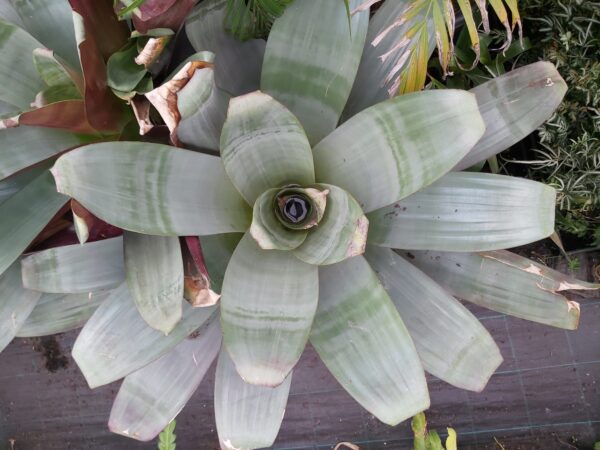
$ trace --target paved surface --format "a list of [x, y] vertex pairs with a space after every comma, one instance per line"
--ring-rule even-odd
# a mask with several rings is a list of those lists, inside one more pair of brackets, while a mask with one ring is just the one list
[[[460, 449], [500, 449], [494, 438], [508, 450], [590, 448], [595, 440], [600, 440], [600, 296], [582, 301], [582, 318], [579, 331], [573, 332], [558, 330], [476, 308], [472, 309], [498, 341], [505, 360], [483, 393], [478, 394], [462, 391], [430, 377], [432, 405], [428, 417], [431, 427], [443, 431], [447, 425], [458, 430]], [[77, 331], [56, 336], [56, 341], [65, 358], [53, 374], [46, 367], [46, 356], [50, 350], [59, 361], [52, 340], [16, 339], [0, 356], [0, 450], [11, 449], [9, 439], [15, 439], [14, 450], [78, 450], [97, 449], [118, 450], [157, 449], [156, 443], [140, 443], [108, 433], [106, 425], [112, 401], [120, 385], [116, 383], [91, 391], [69, 355]], [[358, 406], [341, 388], [324, 367], [312, 348], [307, 348], [295, 372], [287, 410], [275, 449], [325, 449], [340, 441], [353, 441], [366, 450], [412, 448], [408, 423], [393, 428], [383, 425]], [[212, 406], [214, 367], [178, 418], [178, 450], [218, 449]]]

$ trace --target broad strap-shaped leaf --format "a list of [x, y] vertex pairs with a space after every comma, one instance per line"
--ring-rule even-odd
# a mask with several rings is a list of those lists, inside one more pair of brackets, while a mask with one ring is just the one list
[[0, 20], [0, 59], [2, 63], [0, 67], [0, 100], [15, 106], [22, 111], [30, 109], [37, 93], [44, 89], [44, 84], [40, 78], [33, 63], [33, 50], [44, 46], [26, 32], [11, 23]]
[[38, 48], [33, 51], [34, 64], [39, 75], [47, 86], [51, 87], [68, 86], [77, 92], [77, 96], [71, 98], [80, 98], [84, 88], [82, 75], [78, 72], [57, 54], [53, 51], [45, 48]]
[[580, 313], [579, 304], [557, 293], [565, 289], [596, 289], [600, 286], [579, 281], [522, 257], [506, 251], [496, 251], [480, 253], [465, 253], [405, 251], [399, 252], [409, 260], [456, 297], [498, 312], [560, 328], [569, 329], [577, 329]]
[[233, 183], [250, 205], [254, 205], [257, 198], [268, 189], [294, 184], [302, 186], [313, 184], [315, 180], [311, 147], [301, 125], [293, 114], [284, 106], [265, 93], [258, 91], [231, 99], [221, 138], [220, 144], [221, 156], [225, 169]]
[[52, 218], [67, 202], [68, 198], [56, 192], [51, 174], [46, 171], [0, 205], [0, 237], [0, 275], [12, 264], [43, 229]]
[[[347, 12], [342, 1], [315, 2], [311, 1], [297, 1], [288, 6], [282, 16], [276, 19], [270, 32], [264, 59], [261, 80], [261, 89], [285, 105], [301, 122], [312, 146], [317, 143], [335, 129], [349, 96], [359, 64], [367, 32], [369, 13], [368, 9], [354, 14], [349, 22]], [[348, 0], [351, 11], [360, 4], [362, 0]]]
[[35, 306], [41, 296], [41, 293], [23, 288], [21, 281], [20, 263], [17, 261], [11, 266], [4, 273], [0, 275], [0, 352], [12, 341]]
[[223, 25], [227, 0], [206, 0], [199, 3], [187, 17], [185, 29], [192, 46], [198, 51], [210, 51], [216, 54], [215, 67], [215, 78], [217, 85], [231, 95], [236, 96], [248, 93], [258, 89], [260, 82], [260, 77], [266, 43], [261, 38], [244, 42], [239, 41], [225, 31]]
[[355, 197], [365, 212], [370, 212], [404, 198], [435, 181], [446, 173], [467, 153], [483, 134], [484, 127], [474, 95], [460, 90], [439, 90], [422, 92], [400, 96], [380, 103], [361, 112], [343, 124], [313, 149], [317, 182], [329, 183], [344, 189]]
[[62, 156], [52, 169], [59, 191], [73, 197], [98, 217], [113, 225], [127, 230], [154, 235], [203, 235], [243, 231], [250, 225], [250, 212], [248, 206], [229, 181], [219, 158], [163, 145], [134, 142], [117, 142], [85, 146]]
[[203, 324], [215, 310], [215, 307], [193, 308], [184, 302], [182, 319], [168, 336], [148, 326], [139, 314], [128, 289], [127, 284], [123, 283], [116, 289], [111, 294], [88, 321], [80, 333], [73, 347], [72, 354], [90, 387], [93, 388], [107, 384], [122, 378], [152, 362], [168, 352]]
[[276, 188], [267, 190], [256, 200], [253, 210], [253, 219], [249, 230], [251, 235], [261, 249], [268, 250], [293, 250], [300, 246], [304, 241], [308, 234], [308, 230], [291, 230], [283, 226], [280, 220], [276, 216], [274, 204], [276, 195], [281, 190]]
[[182, 317], [183, 286], [184, 280], [183, 265], [181, 249], [178, 237], [153, 236], [129, 232], [125, 231], [123, 239], [127, 283], [131, 295], [141, 316], [149, 326], [166, 334], [170, 333]]
[[235, 250], [226, 271], [222, 289], [221, 308], [224, 343], [236, 366], [238, 373], [248, 383], [274, 387], [282, 383], [300, 357], [307, 341], [318, 299], [318, 278], [317, 267], [302, 262], [290, 252], [260, 249], [250, 234], [246, 233]]
[[11, 2], [7, 1], [2, 1], [4, 2], [0, 2], [0, 19], [14, 24], [20, 28], [24, 28], [24, 26], [19, 15], [13, 6]]
[[348, 393], [366, 409], [384, 423], [394, 425], [429, 407], [429, 397], [423, 369], [413, 342], [394, 305], [364, 257], [358, 256], [339, 263], [319, 268], [319, 303], [310, 337], [310, 341], [327, 367]]
[[[414, 10], [415, 2], [411, 0], [398, 0], [383, 3], [369, 22], [367, 37], [355, 81], [343, 115], [346, 120], [364, 109], [394, 96], [398, 91], [403, 73], [409, 70], [411, 55], [424, 50], [428, 52], [427, 61], [435, 48], [435, 36], [432, 31], [433, 25], [432, 15], [426, 15], [427, 8], [418, 7], [416, 15]], [[424, 49], [419, 48], [422, 33], [428, 36], [428, 46]]]
[[91, 293], [91, 292], [83, 294], [43, 294], [37, 303], [35, 307], [17, 333], [17, 337], [34, 337], [43, 336], [66, 332], [83, 326], [96, 310], [109, 296], [110, 292]]
[[205, 261], [211, 284], [211, 288], [214, 292], [221, 293], [224, 276], [227, 266], [236, 247], [243, 236], [241, 233], [230, 233], [228, 234], [221, 234], [201, 237], [201, 244], [203, 256]]
[[22, 172], [4, 180], [0, 181], [0, 204], [1, 204], [19, 191], [37, 177], [45, 170], [49, 167], [41, 165]]
[[24, 126], [0, 130], [0, 159], [2, 163], [0, 167], [0, 179], [10, 176], [21, 170], [59, 154], [67, 150], [81, 145], [85, 140], [81, 137], [67, 132], [45, 128]]
[[10, 0], [15, 9], [19, 13], [25, 29], [45, 47], [54, 51], [61, 56], [74, 68], [79, 69], [80, 67], [71, 7], [68, 0]]
[[364, 253], [367, 237], [369, 222], [355, 199], [344, 190], [332, 185], [321, 184], [320, 187], [327, 190], [327, 203], [323, 217], [317, 226], [309, 232], [305, 240], [294, 252], [298, 258], [310, 264], [320, 265], [333, 264]]
[[554, 219], [556, 194], [554, 189], [543, 184], [524, 179], [484, 173], [454, 172], [446, 175], [431, 185], [398, 202], [369, 214], [370, 229], [368, 242], [379, 246], [408, 249], [419, 249], [466, 252], [502, 249], [527, 244], [550, 236], [554, 231]]
[[182, 341], [165, 355], [137, 371], [127, 376], [121, 386], [113, 404], [108, 425], [111, 431], [141, 441], [148, 441], [155, 438], [183, 408], [196, 390], [219, 352], [221, 345], [221, 333], [218, 314], [214, 313], [212, 317], [195, 333]]
[[538, 62], [511, 71], [474, 88], [470, 92], [475, 94], [486, 128], [485, 134], [466, 156], [459, 163], [453, 170], [462, 170], [486, 159], [508, 148], [530, 134], [550, 117], [561, 102], [567, 90], [567, 85], [554, 66], [548, 62]]
[[249, 384], [244, 382], [237, 372], [234, 363], [223, 346], [219, 355], [215, 378], [214, 409], [218, 436], [222, 449], [226, 450], [243, 449], [253, 449], [271, 447], [276, 439], [285, 411], [291, 383], [292, 373], [287, 376], [283, 383], [274, 388]]
[[96, 131], [87, 120], [85, 109], [85, 101], [76, 99], [60, 100], [23, 113], [14, 118], [10, 119], [16, 121], [16, 125], [24, 126], [37, 127], [55, 128], [82, 135], [87, 134], [89, 135], [96, 134]]
[[502, 361], [502, 356], [492, 337], [475, 316], [434, 281], [410, 263], [389, 249], [369, 246], [365, 256], [393, 301], [409, 331], [425, 370], [439, 378], [457, 387], [479, 392], [483, 390], [489, 379]]
[[45, 250], [30, 255], [21, 260], [23, 283], [25, 288], [51, 293], [86, 293], [115, 288], [125, 280], [125, 274], [123, 258], [123, 241], [120, 237], [80, 245], [78, 244], [58, 247]]
[[215, 74], [213, 68], [208, 67], [197, 70], [189, 81], [178, 95], [177, 106], [182, 118], [177, 129], [177, 138], [188, 147], [197, 150], [207, 149], [218, 152], [221, 133], [226, 117], [227, 109], [230, 99], [229, 94], [217, 87], [215, 83]]

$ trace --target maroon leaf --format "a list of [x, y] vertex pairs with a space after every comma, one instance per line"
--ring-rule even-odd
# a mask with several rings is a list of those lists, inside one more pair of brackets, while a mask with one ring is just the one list
[[140, 16], [133, 15], [133, 22], [136, 29], [143, 34], [147, 33], [149, 30], [157, 28], [168, 28], [176, 32], [180, 28], [186, 17], [195, 4], [197, 0], [148, 0], [139, 8]]
[[55, 128], [75, 133], [86, 134], [97, 134], [97, 132], [89, 123], [86, 115], [84, 101], [80, 100], [67, 100], [56, 102], [21, 114], [17, 119], [18, 125], [38, 126], [40, 127]]
[[76, 200], [72, 199], [70, 205], [73, 215], [73, 220], [79, 222], [79, 227], [85, 227], [85, 238], [84, 240], [80, 230], [77, 237], [78, 237], [80, 243], [91, 242], [119, 236], [123, 233], [123, 230], [107, 223], [94, 215]]
[[184, 266], [184, 298], [189, 301], [192, 306], [197, 307], [202, 307], [214, 305], [219, 300], [220, 296], [210, 289], [211, 283], [204, 259], [199, 237], [194, 236], [183, 237], [181, 243]]

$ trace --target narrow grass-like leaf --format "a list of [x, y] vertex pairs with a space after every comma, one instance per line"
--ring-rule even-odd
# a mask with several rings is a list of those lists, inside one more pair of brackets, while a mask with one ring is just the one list
[[123, 284], [113, 291], [110, 296], [96, 311], [81, 331], [73, 347], [72, 354], [79, 367], [91, 388], [101, 386], [122, 378], [152, 362], [168, 352], [203, 324], [215, 310], [215, 307], [193, 308], [184, 302], [182, 319], [168, 336], [148, 326], [139, 314], [128, 289], [127, 284]]
[[227, 178], [221, 161], [216, 157], [163, 145], [134, 142], [120, 142], [91, 145], [77, 149], [61, 157], [52, 169], [59, 191], [71, 196], [97, 216], [111, 224], [127, 230], [153, 235], [203, 235], [243, 231], [250, 225], [250, 209]]
[[428, 41], [425, 50], [428, 59], [435, 48], [435, 34], [431, 31], [433, 27], [432, 14], [427, 14], [428, 10], [424, 2], [417, 3], [411, 0], [398, 0], [383, 3], [369, 23], [368, 33], [357, 76], [349, 99], [344, 111], [344, 121], [366, 108], [396, 95], [403, 77], [409, 69], [411, 56], [417, 52], [422, 33], [426, 36]]
[[446, 175], [433, 184], [398, 202], [368, 214], [370, 224], [369, 243], [385, 247], [465, 252], [502, 249], [527, 244], [550, 236], [554, 231], [554, 218], [556, 194], [554, 189], [543, 184], [519, 178], [484, 173], [454, 172]]
[[227, 109], [230, 99], [229, 94], [217, 87], [215, 83], [215, 74], [213, 68], [208, 67], [197, 70], [178, 96], [177, 105], [181, 115], [181, 120], [177, 129], [177, 137], [190, 148], [199, 150], [206, 149], [218, 152], [221, 133], [226, 117]]
[[561, 289], [591, 289], [600, 287], [579, 281], [537, 264], [527, 259], [506, 251], [496, 251], [480, 253], [452, 253], [409, 251], [402, 251], [399, 253], [422, 270], [452, 294], [457, 297], [489, 309], [539, 323], [566, 329], [576, 329], [579, 321], [580, 309], [577, 303], [558, 293]]
[[355, 199], [342, 189], [332, 185], [321, 184], [320, 187], [328, 191], [327, 198], [327, 204], [323, 218], [315, 228], [311, 230], [304, 241], [294, 252], [298, 258], [310, 264], [322, 265], [331, 264], [362, 254], [365, 249], [369, 222]]
[[297, 248], [303, 243], [307, 236], [309, 230], [291, 230], [283, 226], [280, 220], [276, 217], [274, 204], [276, 196], [280, 189], [276, 188], [265, 191], [255, 202], [253, 210], [253, 219], [250, 228], [250, 233], [260, 248], [267, 250], [292, 250]]
[[486, 159], [508, 148], [530, 134], [551, 116], [562, 100], [567, 90], [566, 84], [554, 66], [548, 62], [537, 62], [511, 71], [476, 87], [470, 90], [476, 97], [486, 128], [483, 136], [453, 170], [462, 170]]
[[282, 383], [298, 360], [305, 346], [317, 304], [318, 296], [318, 278], [317, 267], [302, 262], [289, 252], [261, 249], [247, 232], [235, 250], [225, 273], [221, 301], [221, 308], [224, 343], [236, 366], [238, 372], [245, 382], [273, 387]]
[[50, 173], [46, 171], [0, 205], [0, 235], [2, 239], [0, 243], [0, 275], [12, 264], [43, 229], [52, 218], [68, 201], [67, 197], [57, 193]]
[[[335, 129], [350, 93], [359, 64], [367, 32], [369, 14], [368, 10], [359, 12], [352, 16], [350, 30], [345, 8], [341, 1], [314, 2], [310, 1], [298, 1], [288, 6], [282, 16], [275, 20], [268, 39], [261, 79], [261, 89], [285, 105], [301, 122], [312, 146], [317, 143]], [[350, 5], [352, 10], [361, 4], [361, 0], [351, 0]]]
[[221, 345], [221, 333], [218, 314], [214, 313], [212, 317], [197, 331], [191, 336], [183, 340], [165, 355], [137, 371], [127, 376], [121, 386], [113, 404], [108, 425], [111, 431], [141, 441], [148, 441], [155, 438], [183, 408], [196, 390], [219, 352]]
[[82, 294], [43, 294], [33, 310], [17, 333], [17, 337], [34, 337], [43, 336], [61, 333], [82, 327], [93, 314], [103, 301], [107, 299], [111, 292], [91, 293]]
[[236, 96], [254, 91], [259, 88], [262, 63], [266, 44], [264, 40], [258, 39], [240, 42], [224, 30], [225, 9], [227, 0], [206, 0], [199, 3], [187, 17], [185, 29], [192, 46], [198, 51], [211, 51], [217, 55], [215, 63], [215, 78], [217, 85], [231, 95]]
[[470, 0], [457, 0], [458, 5], [463, 15], [470, 39], [472, 48], [475, 53], [475, 58], [473, 63], [471, 69], [475, 67], [478, 63], [480, 58], [480, 43], [477, 25], [473, 15], [473, 11], [471, 7]]
[[492, 337], [475, 316], [434, 281], [414, 266], [391, 250], [369, 246], [365, 256], [393, 301], [409, 331], [425, 370], [437, 377], [457, 387], [479, 392], [483, 389], [494, 372], [502, 361], [502, 356]]
[[314, 170], [311, 148], [303, 128], [294, 115], [284, 106], [268, 95], [259, 91], [231, 99], [220, 142], [221, 155], [226, 171], [233, 183], [250, 205], [254, 205], [257, 198], [268, 189], [294, 184], [305, 186], [315, 183]]
[[126, 274], [127, 283], [134, 302], [140, 314], [147, 324], [153, 328], [169, 334], [181, 319], [182, 315], [183, 287], [184, 280], [182, 254], [178, 237], [153, 236], [129, 232], [125, 232], [123, 238]]
[[394, 425], [429, 407], [429, 396], [422, 365], [409, 333], [389, 297], [364, 257], [358, 256], [339, 263], [319, 268], [319, 303], [310, 337], [311, 342], [325, 364], [345, 390], [368, 411], [384, 423]]
[[68, 0], [10, 0], [15, 9], [19, 13], [25, 29], [45, 47], [54, 51], [62, 57], [75, 69], [80, 70], [79, 59], [73, 24], [72, 12]]
[[291, 372], [281, 384], [274, 388], [254, 385], [246, 383], [240, 377], [232, 360], [224, 346], [220, 353], [217, 366], [215, 380], [214, 408], [217, 428], [221, 448], [229, 450], [238, 449], [249, 449], [271, 447], [277, 436], [284, 415], [291, 383], [292, 376]]
[[125, 279], [125, 273], [123, 259], [123, 241], [120, 237], [79, 245], [70, 245], [53, 248], [32, 254], [21, 260], [23, 283], [26, 288], [51, 293], [85, 293], [114, 288], [121, 284]]
[[0, 67], [0, 100], [15, 106], [22, 111], [30, 109], [36, 94], [44, 88], [44, 84], [40, 78], [34, 65], [32, 55], [34, 50], [44, 46], [26, 32], [14, 25], [0, 20], [0, 59], [2, 63]]
[[313, 150], [317, 182], [332, 184], [346, 190], [357, 200], [364, 211], [369, 212], [397, 201], [432, 183], [449, 171], [472, 147], [484, 133], [484, 126], [473, 95], [463, 91], [453, 90], [441, 90], [409, 94], [385, 101], [363, 111], [347, 121], [316, 146]]
[[41, 296], [41, 293], [22, 288], [21, 278], [20, 263], [17, 261], [11, 266], [4, 273], [0, 275], [0, 351], [2, 351], [13, 339], [35, 306]]

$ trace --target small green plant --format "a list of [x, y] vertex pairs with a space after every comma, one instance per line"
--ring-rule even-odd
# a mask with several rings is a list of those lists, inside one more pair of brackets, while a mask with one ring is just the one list
[[174, 433], [176, 425], [176, 420], [172, 420], [163, 430], [159, 435], [158, 450], [176, 450], [176, 436]]
[[422, 412], [412, 417], [411, 426], [413, 432], [414, 438], [413, 450], [457, 450], [457, 432], [452, 428], [447, 428], [448, 435], [444, 445], [438, 433], [434, 430], [427, 430], [427, 423], [425, 414]]

